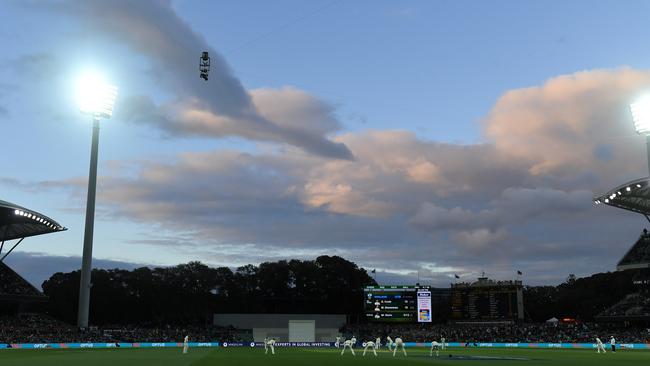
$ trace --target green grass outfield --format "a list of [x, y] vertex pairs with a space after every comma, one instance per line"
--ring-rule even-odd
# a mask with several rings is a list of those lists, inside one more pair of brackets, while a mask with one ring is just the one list
[[[422, 348], [407, 348], [408, 358], [398, 354], [395, 358], [385, 350], [381, 350], [376, 358], [372, 354], [361, 357], [362, 349], [357, 351], [357, 357], [347, 353], [342, 357], [337, 349], [309, 348], [277, 348], [274, 356], [264, 354], [264, 350], [259, 348], [192, 348], [189, 354], [183, 355], [180, 348], [146, 349], [90, 349], [4, 350], [0, 351], [0, 366], [47, 366], [54, 365], [77, 366], [131, 366], [162, 366], [219, 365], [238, 366], [261, 365], [295, 366], [398, 365], [509, 365], [513, 366], [562, 365], [570, 366], [587, 365], [591, 366], [606, 365], [650, 365], [650, 351], [632, 350], [622, 350], [616, 353], [597, 354], [594, 350], [552, 349], [450, 349], [440, 353], [440, 357], [429, 357], [429, 350]], [[478, 359], [462, 359], [467, 357], [475, 357]], [[498, 358], [512, 358], [507, 360]]]

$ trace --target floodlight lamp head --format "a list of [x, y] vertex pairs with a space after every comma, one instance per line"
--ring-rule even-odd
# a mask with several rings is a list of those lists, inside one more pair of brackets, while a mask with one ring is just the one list
[[650, 136], [650, 95], [646, 95], [641, 98], [636, 102], [630, 105], [631, 111], [636, 132], [642, 135]]
[[93, 73], [86, 73], [81, 76], [77, 83], [77, 98], [79, 105], [79, 110], [83, 113], [92, 115], [95, 119], [102, 118], [108, 119], [112, 116], [115, 100], [117, 96], [117, 87], [107, 84], [100, 75]]

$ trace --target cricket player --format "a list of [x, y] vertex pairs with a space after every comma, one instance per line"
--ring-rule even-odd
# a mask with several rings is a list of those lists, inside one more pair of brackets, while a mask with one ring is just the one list
[[443, 337], [441, 337], [441, 345], [440, 345], [442, 350], [445, 350], [446, 346], [445, 341], [446, 343], [446, 339]]
[[387, 340], [386, 344], [387, 346], [389, 351], [391, 351], [394, 344], [394, 343], [390, 336], [386, 336]]
[[395, 357], [396, 352], [399, 346], [401, 346], [404, 356], [407, 356], [407, 354], [405, 350], [405, 346], [403, 340], [399, 337], [398, 336], [395, 340], [394, 345], [395, 348], [393, 350], [393, 357]]
[[341, 337], [339, 336], [337, 337], [336, 338], [335, 347], [337, 348], [341, 347], [340, 346]]
[[377, 356], [376, 349], [377, 348], [376, 343], [371, 341], [367, 341], [362, 344], [364, 348], [363, 356], [365, 356], [366, 352], [367, 352], [368, 348], [371, 348], [373, 352], [374, 356]]
[[343, 344], [343, 348], [341, 354], [342, 356], [344, 353], [346, 348], [349, 348], [354, 357], [356, 355], [353, 348], [352, 348], [356, 343], [357, 339], [353, 336], [350, 340], [345, 340]]
[[606, 353], [606, 351], [603, 344], [601, 340], [597, 337], [596, 339], [597, 347], [597, 353], [601, 353], [601, 349], [603, 353]]
[[269, 347], [273, 356], [274, 354], [274, 346], [276, 342], [275, 339], [271, 338], [265, 338], [264, 340], [265, 354], [269, 353], [268, 352]]
[[430, 356], [434, 355], [433, 354], [434, 349], [436, 353], [436, 356], [439, 356], [440, 345], [441, 344], [436, 341], [432, 341], [431, 343]]
[[616, 351], [616, 341], [614, 337], [612, 336], [611, 335], [610, 342], [611, 350], [614, 354]]
[[379, 349], [381, 345], [381, 338], [379, 337], [377, 337], [375, 341], [375, 349]]
[[183, 350], [182, 352], [183, 354], [187, 354], [188, 353], [189, 343], [189, 335], [187, 335], [184, 337], [183, 346]]

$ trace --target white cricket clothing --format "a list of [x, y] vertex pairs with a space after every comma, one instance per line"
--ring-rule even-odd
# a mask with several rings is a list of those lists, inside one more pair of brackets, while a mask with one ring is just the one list
[[393, 357], [394, 357], [399, 346], [401, 346], [404, 356], [407, 356], [407, 354], [405, 350], [405, 346], [403, 341], [401, 338], [397, 337], [395, 340], [394, 344], [395, 348], [393, 350]]
[[377, 356], [376, 349], [377, 348], [376, 343], [375, 343], [371, 341], [367, 341], [362, 344], [364, 347], [363, 357], [366, 353], [369, 347], [370, 348], [371, 348], [373, 352], [374, 355]]
[[265, 338], [264, 340], [265, 354], [268, 354], [269, 347], [273, 356], [274, 354], [274, 346], [276, 342], [275, 339], [271, 338]]
[[357, 338], [353, 337], [349, 340], [344, 341], [342, 350], [341, 355], [343, 355], [347, 347], [348, 348], [349, 348], [354, 357], [356, 355], [353, 348], [352, 348], [356, 343], [356, 339]]
[[189, 344], [188, 346], [189, 340], [189, 336], [186, 335], [183, 342], [183, 354], [189, 353], [188, 352]]
[[432, 341], [431, 343], [430, 356], [432, 356], [434, 349], [436, 352], [436, 356], [439, 356], [440, 345], [441, 344], [436, 341]]

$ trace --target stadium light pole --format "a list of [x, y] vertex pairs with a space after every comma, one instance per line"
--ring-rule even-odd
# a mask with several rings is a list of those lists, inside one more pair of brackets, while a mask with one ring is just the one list
[[631, 111], [635, 129], [637, 133], [646, 136], [646, 147], [648, 168], [648, 172], [650, 175], [650, 95], [646, 95], [638, 100], [638, 101], [630, 105], [630, 109]]
[[96, 188], [100, 118], [108, 119], [112, 116], [113, 108], [117, 94], [117, 87], [106, 84], [100, 76], [95, 74], [85, 74], [79, 80], [77, 86], [77, 97], [80, 111], [85, 114], [91, 115], [93, 119], [93, 128], [86, 210], [83, 250], [79, 298], [77, 326], [84, 329], [88, 327], [91, 279], [94, 221]]

